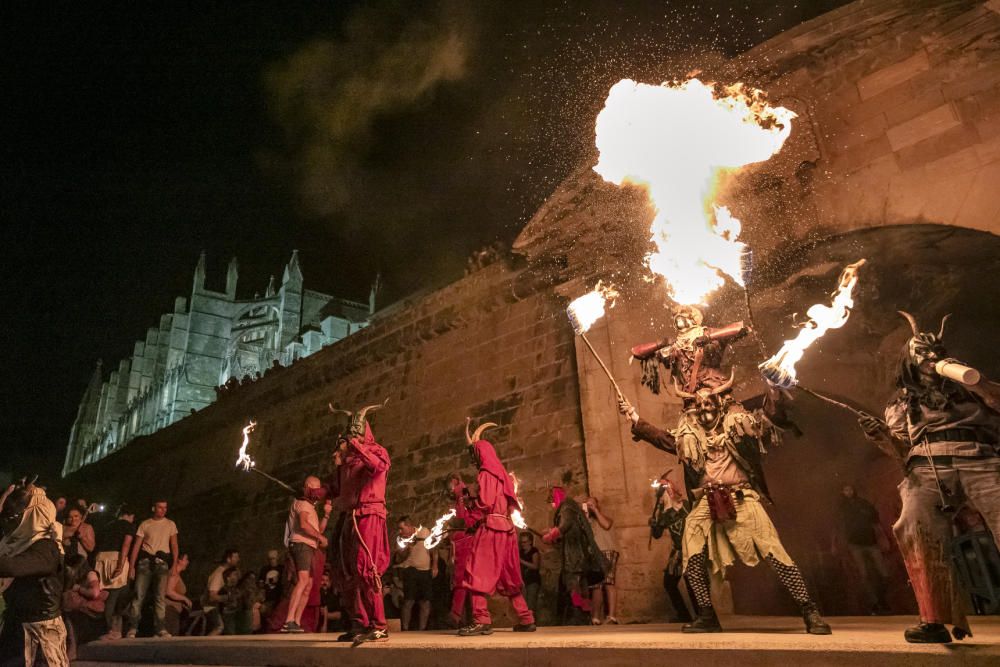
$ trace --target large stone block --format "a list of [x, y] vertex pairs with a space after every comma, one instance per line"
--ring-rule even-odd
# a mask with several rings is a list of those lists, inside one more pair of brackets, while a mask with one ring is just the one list
[[867, 100], [904, 82], [920, 73], [929, 69], [930, 65], [926, 51], [921, 49], [906, 59], [878, 70], [860, 79], [857, 84], [861, 100]]
[[926, 139], [942, 133], [959, 125], [960, 120], [953, 106], [949, 104], [943, 104], [910, 120], [888, 129], [887, 136], [894, 151], [898, 151]]

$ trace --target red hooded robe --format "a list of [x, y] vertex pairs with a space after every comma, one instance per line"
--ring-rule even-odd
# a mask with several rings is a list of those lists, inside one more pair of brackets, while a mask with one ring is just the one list
[[476, 500], [476, 509], [482, 512], [483, 519], [472, 539], [471, 551], [466, 565], [462, 586], [473, 592], [488, 595], [496, 593], [507, 596], [519, 595], [523, 585], [519, 559], [517, 534], [510, 517], [510, 511], [521, 509], [514, 490], [513, 482], [498, 457], [492, 444], [484, 440], [478, 440], [473, 446], [480, 464], [478, 478], [479, 494]]

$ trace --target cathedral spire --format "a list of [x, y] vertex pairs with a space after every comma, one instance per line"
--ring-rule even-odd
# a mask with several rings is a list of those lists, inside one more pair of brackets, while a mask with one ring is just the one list
[[271, 275], [265, 292], [265, 297], [268, 298], [272, 297], [276, 294], [275, 279], [274, 275]]
[[206, 253], [203, 249], [200, 253], [198, 262], [196, 266], [194, 274], [193, 287], [194, 291], [203, 291], [205, 286], [206, 272]]
[[288, 283], [290, 280], [301, 284], [303, 277], [299, 263], [298, 256], [298, 249], [292, 251], [292, 255], [286, 267], [283, 275], [282, 284]]
[[236, 257], [233, 257], [230, 261], [227, 270], [226, 293], [230, 299], [235, 299], [238, 276], [238, 261]]

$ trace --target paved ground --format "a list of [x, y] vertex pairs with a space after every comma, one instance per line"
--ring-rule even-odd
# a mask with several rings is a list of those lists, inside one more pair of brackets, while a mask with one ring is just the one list
[[676, 625], [648, 625], [542, 628], [535, 634], [518, 634], [499, 629], [490, 637], [460, 638], [448, 633], [396, 633], [386, 644], [364, 645], [356, 649], [334, 642], [332, 635], [281, 635], [203, 638], [142, 639], [109, 643], [100, 642], [81, 647], [78, 667], [134, 665], [215, 665], [246, 666], [393, 665], [402, 667], [459, 666], [486, 667], [548, 667], [690, 665], [698, 667], [732, 667], [837, 665], [841, 667], [905, 665], [911, 667], [946, 665], [1000, 666], [1000, 617], [974, 619], [974, 638], [944, 646], [911, 645], [903, 642], [902, 631], [913, 619], [900, 617], [837, 617], [828, 619], [835, 630], [833, 636], [819, 637], [804, 635], [800, 619], [769, 617], [731, 617], [722, 619], [727, 633], [708, 635], [682, 635]]

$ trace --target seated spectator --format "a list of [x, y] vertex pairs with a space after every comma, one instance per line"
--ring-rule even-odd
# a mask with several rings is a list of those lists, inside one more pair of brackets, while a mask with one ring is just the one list
[[84, 556], [74, 553], [66, 556], [65, 563], [62, 602], [63, 617], [67, 630], [67, 656], [71, 661], [76, 659], [78, 646], [100, 636], [102, 626], [96, 621], [103, 618], [108, 593], [101, 589], [100, 578]]
[[537, 605], [541, 584], [540, 566], [541, 560], [540, 552], [534, 545], [534, 535], [526, 530], [519, 533], [519, 553], [520, 567], [524, 584], [524, 593], [527, 604], [532, 611], [537, 613]]
[[263, 593], [258, 586], [256, 572], [247, 572], [241, 577], [237, 586], [240, 597], [240, 614], [237, 625], [238, 634], [250, 634], [258, 631], [261, 627], [261, 612], [263, 600]]
[[85, 510], [73, 505], [66, 511], [66, 520], [63, 526], [63, 542], [64, 550], [67, 555], [78, 554], [88, 559], [95, 547], [96, 539], [94, 530], [85, 520]]
[[116, 519], [105, 526], [97, 533], [96, 546], [95, 570], [100, 578], [102, 588], [108, 592], [104, 614], [107, 632], [101, 639], [116, 640], [121, 638], [123, 606], [121, 602], [126, 596], [129, 576], [128, 559], [136, 530], [134, 523], [135, 516], [134, 511], [123, 505], [119, 508]]
[[239, 577], [239, 570], [235, 567], [229, 567], [222, 573], [223, 587], [214, 593], [214, 600], [218, 603], [223, 625], [222, 634], [231, 635], [237, 634], [237, 616], [241, 606], [240, 594], [238, 589]]
[[173, 565], [168, 577], [164, 594], [166, 602], [165, 624], [167, 629], [173, 636], [181, 633], [194, 606], [192, 600], [186, 596], [187, 588], [181, 575], [187, 568], [190, 562], [187, 554], [182, 554]]
[[330, 572], [325, 570], [322, 576], [320, 589], [321, 599], [321, 605], [320, 624], [316, 632], [342, 632], [345, 628], [343, 611], [341, 605], [340, 593], [332, 585]]
[[260, 568], [257, 578], [257, 585], [263, 594], [264, 607], [262, 611], [264, 615], [270, 612], [282, 597], [282, 577], [283, 567], [278, 550], [272, 550], [267, 551], [267, 563]]
[[218, 635], [224, 631], [224, 620], [221, 615], [221, 609], [227, 601], [223, 590], [225, 586], [225, 572], [231, 569], [235, 569], [237, 580], [239, 576], [238, 565], [240, 561], [240, 556], [238, 550], [230, 548], [225, 550], [219, 565], [211, 573], [208, 578], [206, 588], [202, 600], [202, 608], [206, 615], [211, 626], [208, 631], [207, 635]]

